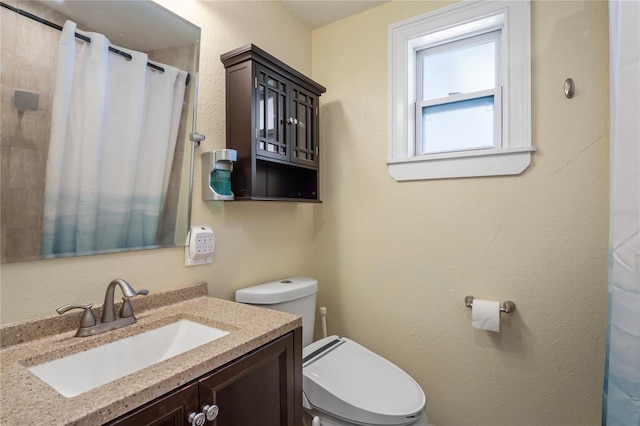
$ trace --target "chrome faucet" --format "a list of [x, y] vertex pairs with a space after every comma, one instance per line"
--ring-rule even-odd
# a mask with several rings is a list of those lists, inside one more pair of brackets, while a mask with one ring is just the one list
[[[80, 326], [75, 337], [84, 337], [98, 334], [126, 326], [137, 322], [129, 299], [137, 295], [147, 295], [149, 292], [145, 290], [136, 291], [129, 283], [122, 279], [118, 278], [111, 281], [108, 286], [106, 292], [102, 315], [100, 323], [96, 323], [91, 304], [87, 305], [68, 305], [62, 306], [57, 309], [58, 314], [62, 314], [72, 309], [84, 309], [84, 313], [81, 320]], [[114, 295], [116, 286], [120, 287], [123, 295], [123, 302], [118, 317], [115, 316]]]

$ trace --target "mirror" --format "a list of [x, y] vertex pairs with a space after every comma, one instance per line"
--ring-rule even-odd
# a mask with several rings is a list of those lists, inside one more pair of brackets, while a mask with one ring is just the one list
[[[1, 121], [2, 125], [1, 202], [2, 263], [184, 245], [189, 225], [192, 180], [193, 144], [189, 139], [190, 132], [195, 131], [195, 116], [200, 28], [151, 1], [14, 1], [2, 1], [2, 98]], [[109, 49], [105, 69], [111, 70], [113, 59], [129, 69], [142, 70], [144, 81], [162, 78], [171, 82], [171, 96], [160, 98], [158, 86], [142, 87], [138, 84], [105, 78], [105, 85], [94, 84], [91, 73], [84, 74], [88, 95], [92, 100], [98, 92], [111, 94], [114, 85], [125, 90], [116, 100], [98, 100], [108, 112], [98, 120], [87, 118], [94, 109], [84, 97], [75, 112], [67, 112], [67, 121], [58, 121], [63, 106], [76, 102], [78, 76], [84, 75], [76, 68], [81, 51], [107, 44], [120, 52]], [[171, 119], [139, 118], [127, 108], [137, 102], [141, 107], [141, 117], [150, 110], [162, 110], [171, 114]], [[112, 131], [99, 137], [104, 141], [97, 147], [86, 143], [95, 129]], [[61, 74], [59, 58], [71, 58], [71, 71]], [[70, 57], [59, 45], [65, 32], [73, 51]], [[76, 28], [55, 29], [49, 23], [63, 27], [67, 19], [76, 22]], [[123, 128], [134, 128], [137, 136], [123, 135]], [[77, 126], [84, 130], [79, 136], [69, 136]], [[143, 96], [139, 102], [131, 100], [134, 93]], [[61, 79], [72, 86], [62, 90]], [[83, 41], [78, 34], [90, 37], [90, 42]], [[71, 197], [69, 186], [79, 194]], [[75, 137], [76, 145], [68, 146]], [[69, 96], [60, 98], [60, 92]]]

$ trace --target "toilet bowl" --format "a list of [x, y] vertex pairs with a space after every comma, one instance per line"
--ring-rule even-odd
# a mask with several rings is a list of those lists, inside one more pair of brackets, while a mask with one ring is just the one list
[[303, 324], [303, 407], [313, 420], [312, 426], [350, 426], [355, 425], [406, 426], [427, 426], [427, 417], [425, 412], [426, 398], [420, 386], [404, 371], [389, 361], [350, 339], [331, 336], [312, 342], [315, 313], [315, 302], [318, 283], [313, 279], [300, 276], [241, 289], [236, 292], [236, 301], [278, 310], [302, 316]]
[[[424, 416], [425, 396], [419, 385], [407, 374], [391, 362], [349, 339], [330, 336], [303, 348], [303, 379], [304, 407], [309, 410], [315, 410], [321, 419], [325, 413], [337, 424], [336, 419], [348, 423], [344, 424], [391, 425], [413, 425]], [[330, 424], [327, 419], [321, 425]]]

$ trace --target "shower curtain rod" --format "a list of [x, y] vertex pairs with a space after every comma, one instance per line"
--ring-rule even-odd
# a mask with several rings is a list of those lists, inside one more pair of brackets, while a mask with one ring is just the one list
[[[18, 14], [26, 17], [60, 31], [62, 31], [63, 27], [20, 9], [12, 6], [4, 2], [0, 1], [0, 5]], [[132, 55], [112, 47], [109, 47], [109, 51], [122, 56], [128, 60], [132, 59]], [[88, 37], [76, 32], [74, 36], [90, 44], [92, 40]], [[164, 68], [149, 62], [147, 62], [147, 66], [161, 72], [165, 72]], [[186, 81], [186, 85], [188, 85], [190, 80], [190, 75], [187, 73]]]

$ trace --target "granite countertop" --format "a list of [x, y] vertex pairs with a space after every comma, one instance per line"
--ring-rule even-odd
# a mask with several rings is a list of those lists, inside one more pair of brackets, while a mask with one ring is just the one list
[[[32, 320], [0, 327], [0, 340], [2, 344], [0, 351], [0, 422], [3, 426], [32, 424], [49, 425], [99, 425], [116, 418], [225, 364], [301, 326], [301, 319], [297, 316], [207, 296], [206, 282], [191, 287], [161, 292], [144, 297], [137, 297], [131, 300], [138, 321], [134, 324], [95, 336], [79, 338], [74, 337], [81, 313]], [[30, 372], [29, 367], [166, 325], [180, 319], [186, 319], [228, 331], [228, 335], [157, 364], [72, 398], [64, 397]], [[100, 318], [99, 308], [94, 310], [96, 318]]]

